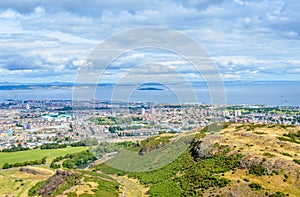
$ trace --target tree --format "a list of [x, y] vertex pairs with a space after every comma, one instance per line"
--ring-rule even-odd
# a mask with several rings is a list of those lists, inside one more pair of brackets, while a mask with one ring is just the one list
[[47, 157], [46, 156], [42, 158], [41, 163], [44, 164], [46, 163], [46, 159]]
[[74, 161], [70, 159], [68, 159], [64, 161], [62, 165], [63, 165], [63, 167], [70, 169], [74, 169], [75, 167], [76, 166]]
[[7, 163], [4, 163], [2, 169], [7, 169], [11, 167], [11, 165]]

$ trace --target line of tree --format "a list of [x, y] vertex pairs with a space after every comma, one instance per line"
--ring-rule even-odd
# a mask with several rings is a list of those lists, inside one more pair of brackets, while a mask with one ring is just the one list
[[41, 165], [46, 163], [46, 158], [48, 157], [43, 157], [42, 159], [38, 160], [26, 161], [13, 163], [11, 164], [7, 163], [7, 162], [3, 164], [2, 169], [7, 169], [15, 167], [27, 166], [32, 165]]
[[29, 147], [22, 147], [21, 143], [20, 145], [19, 143], [18, 146], [14, 146], [10, 148], [4, 149], [3, 148], [2, 152], [13, 152], [22, 151], [29, 150]]
[[44, 144], [40, 146], [40, 149], [43, 149], [41, 150], [46, 149], [56, 149], [65, 148], [68, 146], [65, 144], [61, 144], [54, 143], [50, 144]]
[[78, 141], [80, 142], [75, 142], [70, 144], [71, 147], [75, 147], [86, 146], [86, 144], [82, 141]]

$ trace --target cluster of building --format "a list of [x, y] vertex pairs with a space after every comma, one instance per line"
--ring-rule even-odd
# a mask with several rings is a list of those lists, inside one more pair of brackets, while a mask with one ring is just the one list
[[300, 125], [300, 107], [277, 107], [255, 106], [208, 105], [192, 104], [180, 105], [172, 104], [134, 103], [125, 103], [119, 102], [113, 103], [105, 101], [94, 101], [78, 103], [74, 106], [70, 100], [56, 100], [52, 101], [46, 100], [37, 100], [21, 101], [10, 100], [0, 103], [0, 150], [21, 144], [22, 146], [32, 148], [49, 143], [60, 143], [67, 144], [79, 141], [87, 137], [94, 138], [98, 140], [109, 140], [118, 138], [145, 137], [159, 134], [165, 132], [182, 132], [196, 128], [206, 126], [214, 122], [243, 122], [252, 123], [275, 124]]

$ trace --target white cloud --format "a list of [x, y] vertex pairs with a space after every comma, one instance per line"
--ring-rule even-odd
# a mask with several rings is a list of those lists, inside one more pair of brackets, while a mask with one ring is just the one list
[[[4, 81], [19, 78], [31, 78], [34, 74], [47, 76], [47, 72], [59, 75], [64, 75], [72, 79], [71, 75], [75, 76], [78, 67], [86, 65], [83, 60], [102, 40], [120, 31], [135, 27], [153, 25], [163, 26], [177, 29], [187, 34], [198, 41], [208, 52], [219, 67], [225, 79], [259, 79], [269, 74], [269, 78], [280, 79], [289, 79], [291, 75], [299, 74], [300, 35], [300, 2], [295, 0], [255, 1], [242, 0], [226, 1], [193, 0], [185, 1], [147, 1], [129, 0], [125, 2], [115, 1], [90, 1], [83, 3], [77, 0], [55, 1], [46, 1], [30, 0], [25, 3], [5, 0], [0, 2], [0, 64], [1, 74], [5, 73]], [[126, 71], [133, 64], [140, 64], [144, 62], [173, 66], [191, 78], [195, 77], [191, 68], [179, 58], [161, 53], [146, 52], [148, 53], [131, 53], [119, 58], [111, 67], [110, 76]], [[24, 72], [5, 69], [9, 64], [8, 59], [16, 58], [15, 62], [19, 62], [19, 68], [29, 63], [23, 57], [32, 58], [33, 65], [27, 65], [27, 68], [38, 67], [38, 69], [24, 69]], [[49, 76], [49, 80], [56, 77]]]

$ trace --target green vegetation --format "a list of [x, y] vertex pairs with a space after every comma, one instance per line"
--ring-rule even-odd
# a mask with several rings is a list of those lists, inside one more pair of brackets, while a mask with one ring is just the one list
[[[225, 108], [230, 111], [232, 114], [234, 111], [235, 110], [241, 110], [243, 114], [259, 113], [274, 114], [278, 114], [295, 115], [299, 115], [299, 110], [292, 110], [288, 108], [283, 107], [279, 108], [275, 107], [267, 107], [263, 106], [259, 108], [251, 108], [240, 106], [230, 106]], [[275, 124], [274, 124], [275, 126], [277, 125]]]
[[4, 163], [14, 163], [32, 160], [37, 160], [41, 159], [42, 156], [47, 157], [47, 160], [51, 160], [55, 158], [56, 157], [65, 155], [68, 153], [72, 154], [73, 153], [79, 152], [87, 149], [85, 148], [87, 147], [66, 147], [68, 148], [58, 149], [50, 149], [44, 150], [34, 149], [25, 151], [17, 152], [1, 152], [0, 155], [0, 166], [3, 166]]
[[21, 143], [20, 145], [19, 143], [18, 146], [14, 146], [11, 148], [7, 149], [3, 149], [2, 152], [13, 152], [22, 151], [29, 150], [29, 148], [27, 147], [22, 147]]
[[231, 124], [229, 123], [214, 123], [210, 125], [205, 127], [206, 128], [202, 129], [202, 132], [217, 132], [221, 130], [221, 129], [225, 129]]
[[[262, 128], [266, 126], [263, 124], [256, 124], [252, 123], [250, 124], [243, 124], [239, 126], [236, 127], [236, 129], [246, 129], [246, 131], [253, 131], [257, 128]], [[254, 132], [257, 134], [265, 134], [262, 132]]]
[[82, 141], [78, 141], [80, 142], [75, 142], [70, 144], [71, 147], [75, 147], [86, 146], [86, 144]]
[[[190, 150], [188, 150], [172, 163], [162, 168], [153, 171], [139, 172], [134, 173], [129, 171], [129, 173], [115, 169], [105, 164], [102, 164], [96, 167], [95, 170], [100, 170], [109, 174], [126, 175], [130, 177], [137, 178], [143, 184], [151, 186], [149, 192], [151, 196], [195, 196], [202, 195], [202, 189], [207, 189], [213, 187], [224, 187], [230, 183], [229, 179], [221, 178], [219, 174], [235, 169], [239, 164], [240, 155], [226, 155], [230, 150], [226, 147], [222, 147], [224, 148], [221, 153], [209, 158], [201, 159], [195, 161], [191, 154]], [[181, 175], [178, 176], [179, 171]]]
[[96, 124], [103, 125], [112, 125], [116, 124], [116, 119], [118, 118], [114, 117], [96, 117], [98, 118], [93, 118], [89, 120], [96, 123]]
[[96, 152], [96, 156], [100, 158], [105, 154], [108, 153], [110, 153], [118, 151], [123, 148], [128, 149], [132, 149], [139, 146], [137, 145], [139, 144], [132, 142], [123, 142], [115, 143], [101, 142], [97, 147], [93, 148], [93, 151]]
[[280, 140], [283, 141], [287, 141], [292, 142], [298, 144], [300, 144], [300, 131], [295, 132], [297, 133], [291, 133], [291, 132], [287, 134], [283, 134], [283, 137], [279, 136], [281, 137], [276, 137]]
[[100, 173], [94, 172], [85, 171], [83, 172], [82, 172], [84, 176], [84, 181], [87, 182], [93, 182], [98, 183], [98, 187], [94, 189], [93, 190], [93, 191], [95, 194], [91, 196], [105, 196], [109, 197], [118, 196], [118, 192], [120, 187], [120, 184], [109, 177], [104, 175]]
[[[49, 196], [57, 196], [62, 194], [67, 191], [64, 195], [69, 196], [116, 196], [120, 195], [120, 185], [116, 180], [126, 186], [122, 180], [126, 179], [140, 185], [143, 189], [134, 194], [142, 195], [149, 188], [148, 192], [150, 196], [197, 196], [210, 195], [221, 196], [228, 193], [228, 190], [236, 195], [235, 190], [235, 186], [246, 185], [245, 192], [252, 194], [262, 195], [276, 197], [280, 197], [289, 195], [276, 190], [276, 186], [282, 184], [282, 191], [286, 192], [294, 196], [298, 196], [300, 189], [290, 186], [296, 175], [280, 168], [274, 168], [267, 160], [280, 154], [291, 157], [300, 154], [290, 149], [285, 150], [286, 146], [280, 147], [269, 147], [264, 150], [262, 147], [256, 147], [264, 136], [255, 139], [247, 136], [233, 135], [231, 131], [235, 131], [236, 127], [231, 126], [222, 133], [225, 140], [218, 140], [215, 133], [207, 127], [203, 131], [197, 132], [194, 139], [186, 138], [191, 133], [183, 134], [181, 138], [176, 135], [162, 135], [148, 138], [139, 143], [135, 142], [109, 143], [105, 142], [101, 143], [97, 146], [90, 147], [89, 151], [84, 151], [77, 153], [62, 154], [52, 158], [51, 168], [55, 169], [63, 167], [71, 170], [65, 172], [77, 172], [78, 176], [70, 178], [53, 191]], [[146, 159], [149, 155], [154, 154], [150, 158], [159, 164], [158, 159], [164, 158], [168, 160], [167, 155], [163, 150], [167, 148], [174, 151], [181, 150], [175, 146], [170, 146], [178, 140], [182, 140], [188, 148], [183, 150], [174, 161], [163, 166], [158, 169], [154, 167], [150, 161]], [[93, 168], [93, 171], [85, 170], [78, 170], [78, 168], [83, 168], [95, 159], [93, 153], [100, 157], [107, 153], [117, 152], [119, 152], [118, 156], [113, 157], [109, 160]], [[123, 151], [129, 151], [134, 157], [122, 160], [121, 165], [127, 164], [132, 168], [113, 168], [109, 161], [113, 160], [121, 155]], [[263, 129], [254, 130], [263, 126], [250, 124], [250, 125], [241, 125], [244, 131], [248, 129], [253, 133], [260, 135], [269, 133], [267, 125]], [[29, 186], [25, 187], [27, 192], [30, 186], [29, 195], [37, 195], [37, 192], [46, 182], [41, 182], [34, 186], [40, 179], [32, 182]], [[135, 172], [130, 171], [130, 169], [136, 169], [134, 165], [140, 161], [144, 164], [150, 164], [151, 168], [145, 171]], [[241, 160], [242, 156], [238, 151], [244, 148], [244, 152], [248, 153], [248, 147], [253, 147], [249, 152], [255, 149], [247, 160]], [[28, 184], [22, 176], [15, 180], [15, 189], [22, 188], [21, 184]], [[286, 134], [281, 137], [291, 140], [293, 138], [297, 141], [298, 137], [296, 133], [292, 134]], [[85, 150], [85, 143], [81, 142], [77, 142], [72, 146]], [[273, 137], [275, 141], [278, 133], [283, 134], [287, 130], [276, 130], [275, 134], [267, 137], [269, 138]], [[62, 151], [74, 147], [68, 147], [63, 149], [51, 150], [37, 150], [40, 151]], [[291, 159], [279, 155], [279, 159], [290, 161]], [[237, 169], [241, 166], [253, 166], [246, 169]], [[132, 189], [129, 185], [127, 192], [128, 196]], [[294, 159], [295, 163], [300, 164], [300, 159]], [[163, 153], [163, 157], [155, 153], [160, 151]], [[10, 169], [2, 172], [8, 172], [18, 169]], [[109, 174], [121, 175], [116, 177], [107, 175]], [[226, 139], [231, 144], [226, 146]], [[271, 178], [272, 174], [280, 175]], [[33, 150], [23, 151], [24, 154]], [[279, 167], [284, 166], [279, 162]], [[240, 143], [234, 143], [236, 139]], [[117, 125], [112, 125], [112, 127], [117, 127]], [[206, 140], [201, 139], [206, 136]], [[129, 159], [133, 163], [127, 162]], [[23, 181], [18, 181], [21, 177]], [[7, 154], [17, 154], [15, 153], [6, 153]], [[271, 152], [273, 149], [276, 153]], [[294, 167], [298, 167], [294, 163]], [[217, 190], [217, 194], [213, 193]]]
[[261, 185], [257, 183], [251, 183], [250, 182], [249, 187], [255, 190], [259, 190], [263, 189]]
[[271, 195], [268, 196], [270, 197], [284, 197], [288, 195], [286, 195], [282, 192], [279, 191]]
[[52, 143], [50, 144], [44, 144], [40, 146], [41, 151], [42, 150], [47, 149], [58, 149], [65, 148], [68, 146], [65, 144]]
[[41, 158], [43, 159], [37, 160], [26, 161], [14, 163], [8, 164], [10, 163], [4, 163], [2, 167], [2, 169], [7, 169], [15, 167], [18, 167], [32, 165], [38, 165], [45, 164], [46, 162], [46, 157]]
[[147, 139], [142, 141], [140, 145], [140, 147], [139, 154], [144, 155], [142, 154], [146, 154], [154, 150], [161, 148], [170, 142], [170, 139], [174, 137], [173, 135], [169, 136], [163, 136], [147, 138]]
[[293, 161], [298, 164], [300, 165], [300, 160], [298, 159], [294, 159]]
[[[67, 190], [77, 186], [84, 185], [88, 185], [88, 190], [92, 193], [83, 193], [78, 196], [87, 196], [95, 197], [102, 196], [113, 197], [117, 197], [119, 193], [120, 184], [114, 180], [110, 177], [103, 174], [97, 172], [87, 171], [72, 171], [72, 175], [70, 175], [64, 182], [62, 177], [56, 175], [56, 180], [61, 183], [57, 184], [57, 182], [49, 181], [48, 180], [39, 182], [31, 188], [29, 190], [28, 195], [31, 196], [38, 195], [53, 196], [58, 196], [62, 194]], [[51, 187], [56, 188], [48, 193], [41, 193], [41, 189], [42, 187], [46, 188]], [[77, 196], [76, 190], [72, 190], [65, 195], [69, 196]], [[89, 183], [93, 183], [94, 187]]]
[[267, 152], [265, 152], [264, 155], [270, 157], [276, 156], [274, 154]]
[[54, 169], [60, 168], [61, 166], [60, 164], [56, 164], [56, 162], [58, 162], [62, 160], [64, 160], [62, 164], [63, 167], [70, 169], [81, 168], [85, 167], [90, 163], [96, 160], [96, 158], [90, 151], [86, 150], [78, 153], [68, 154], [67, 153], [64, 157], [62, 156], [56, 158], [51, 162], [50, 167]]
[[288, 153], [284, 153], [286, 152], [282, 153], [282, 155], [290, 157], [292, 157], [292, 155]]
[[97, 140], [96, 139], [86, 138], [82, 141], [76, 142], [70, 144], [71, 147], [75, 147], [86, 146], [95, 146], [99, 144]]
[[62, 166], [60, 164], [56, 164], [53, 160], [50, 165], [50, 168], [54, 169], [58, 169]]
[[142, 117], [137, 117], [133, 116], [129, 117], [114, 117], [110, 116], [108, 117], [100, 117], [90, 118], [90, 122], [91, 121], [97, 124], [104, 125], [109, 125], [124, 124], [126, 123], [128, 125], [132, 123], [142, 123], [143, 120]]
[[142, 124], [137, 124], [135, 125], [128, 125], [124, 127], [122, 127], [118, 125], [111, 126], [110, 125], [109, 130], [111, 133], [115, 133], [126, 130], [135, 130], [140, 129], [146, 126]]
[[78, 183], [78, 179], [82, 177], [78, 174], [75, 174], [75, 175], [71, 177], [56, 189], [54, 191], [53, 190], [49, 196], [54, 197], [60, 195], [65, 191], [70, 188], [74, 186]]
[[33, 196], [36, 195], [36, 194], [38, 190], [45, 182], [46, 181], [41, 181], [39, 182], [31, 188], [29, 189], [28, 194], [29, 196]]
[[146, 139], [141, 142], [141, 147], [149, 147], [156, 146], [160, 144], [167, 144], [170, 140], [170, 139], [174, 137], [172, 134], [171, 136], [167, 136], [151, 137]]
[[87, 138], [86, 138], [82, 141], [85, 145], [86, 146], [95, 146], [99, 144], [97, 139]]
[[249, 170], [249, 174], [252, 174], [258, 176], [262, 176], [267, 174], [267, 169], [262, 166], [264, 165], [260, 164], [256, 164], [258, 165], [253, 165]]
[[254, 131], [254, 133], [259, 135], [266, 134], [265, 132], [256, 131], [255, 133]]

